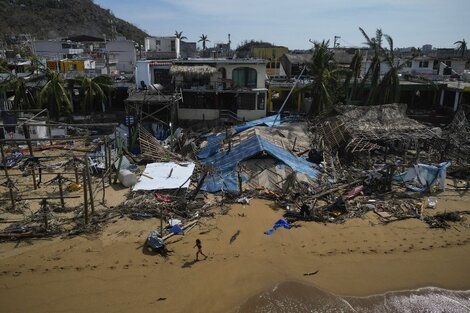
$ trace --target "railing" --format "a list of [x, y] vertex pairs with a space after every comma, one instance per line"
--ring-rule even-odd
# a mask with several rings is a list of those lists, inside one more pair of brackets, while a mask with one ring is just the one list
[[238, 117], [237, 114], [230, 110], [220, 110], [219, 113], [219, 119], [233, 120], [239, 122], [244, 122], [244, 120]]

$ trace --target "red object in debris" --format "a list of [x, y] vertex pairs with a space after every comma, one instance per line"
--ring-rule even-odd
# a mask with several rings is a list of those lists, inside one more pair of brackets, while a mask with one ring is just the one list
[[155, 194], [154, 193], [155, 197], [158, 201], [169, 203], [172, 202], [172, 201], [169, 195], [164, 195], [156, 193]]
[[352, 199], [358, 195], [363, 191], [364, 187], [365, 186], [361, 185], [356, 187], [344, 195], [343, 194], [343, 198], [344, 200], [348, 200]]

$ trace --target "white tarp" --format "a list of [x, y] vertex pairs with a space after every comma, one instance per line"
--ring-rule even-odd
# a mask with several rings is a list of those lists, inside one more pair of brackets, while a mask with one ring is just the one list
[[163, 163], [157, 162], [155, 163], [147, 164], [142, 176], [140, 178], [139, 182], [133, 187], [132, 191], [145, 190], [158, 190], [184, 188], [188, 188], [190, 183], [190, 178], [194, 170], [195, 164], [193, 163], [186, 163], [178, 164], [171, 162]]

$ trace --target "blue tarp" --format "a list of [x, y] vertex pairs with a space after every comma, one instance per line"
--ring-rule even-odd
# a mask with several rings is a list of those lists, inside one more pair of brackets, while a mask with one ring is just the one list
[[274, 115], [255, 120], [248, 122], [243, 125], [237, 126], [235, 126], [232, 128], [235, 132], [235, 134], [255, 126], [264, 125], [270, 127], [275, 126], [279, 126], [281, 122], [281, 118], [278, 113], [277, 115]]
[[[270, 142], [258, 135], [254, 135], [235, 146], [230, 150], [220, 152], [203, 160], [203, 163], [210, 164], [214, 167], [215, 171], [207, 176], [201, 189], [210, 192], [216, 192], [222, 190], [233, 192], [239, 192], [238, 184], [237, 167], [238, 163], [253, 157], [262, 152], [264, 152], [286, 164], [295, 171], [303, 173], [314, 179], [320, 173], [311, 167], [312, 164], [307, 161], [292, 154], [288, 151]], [[242, 181], [247, 180], [243, 176]]]
[[282, 227], [286, 229], [290, 229], [291, 227], [291, 225], [284, 219], [279, 219], [273, 226], [273, 228], [265, 231], [264, 234], [269, 235], [270, 235], [277, 229], [281, 227]]
[[[395, 181], [407, 183], [406, 186], [409, 189], [413, 191], [422, 192], [428, 191], [433, 184], [439, 183], [440, 190], [444, 190], [445, 185], [446, 171], [447, 167], [450, 166], [450, 162], [442, 162], [437, 167], [432, 165], [417, 163], [414, 167], [409, 169], [405, 172], [398, 175], [394, 176]], [[413, 181], [415, 181], [415, 184], [409, 184]]]
[[[253, 127], [263, 125], [270, 127], [274, 126], [280, 125], [281, 121], [281, 117], [278, 115], [271, 116], [255, 120], [248, 122], [243, 125], [236, 126], [232, 127], [230, 134], [236, 134]], [[201, 160], [209, 157], [215, 154], [220, 150], [222, 146], [222, 141], [227, 137], [223, 132], [219, 134], [213, 135], [207, 137], [208, 142], [207, 146], [200, 150], [197, 156]], [[274, 123], [275, 119], [277, 121]]]
[[172, 233], [177, 234], [184, 234], [184, 232], [179, 225], [175, 225], [171, 227], [169, 231]]
[[215, 154], [219, 151], [222, 146], [222, 141], [226, 138], [226, 134], [218, 134], [214, 135], [211, 135], [207, 137], [207, 141], [208, 141], [207, 145], [202, 149], [199, 152], [197, 156], [200, 159], [204, 159], [209, 157]]

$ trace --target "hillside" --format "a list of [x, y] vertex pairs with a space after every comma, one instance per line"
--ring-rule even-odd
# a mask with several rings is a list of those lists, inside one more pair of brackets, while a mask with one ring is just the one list
[[114, 16], [111, 11], [94, 4], [93, 0], [0, 0], [0, 35], [3, 40], [5, 35], [27, 33], [31, 34], [33, 38], [40, 39], [47, 39], [59, 37], [64, 37], [72, 35], [89, 35], [91, 36], [112, 38], [113, 34], [123, 36], [143, 44], [146, 33], [135, 26], [125, 21]]

